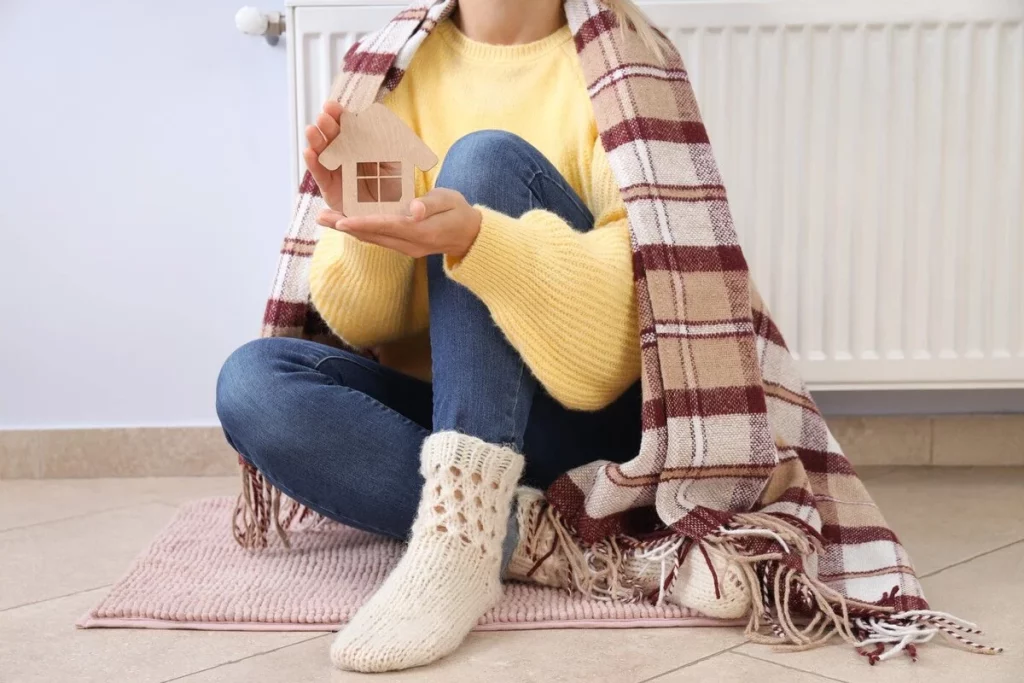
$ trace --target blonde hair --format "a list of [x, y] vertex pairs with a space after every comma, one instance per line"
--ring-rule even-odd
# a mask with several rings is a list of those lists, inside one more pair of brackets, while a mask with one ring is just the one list
[[664, 63], [666, 48], [671, 48], [671, 45], [665, 36], [655, 29], [645, 14], [633, 0], [601, 0], [615, 15], [623, 32], [629, 27], [634, 29], [645, 46], [652, 51], [659, 61]]

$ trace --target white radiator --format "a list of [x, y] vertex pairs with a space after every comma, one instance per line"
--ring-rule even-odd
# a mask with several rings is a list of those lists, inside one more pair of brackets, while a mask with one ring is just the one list
[[[1024, 0], [763, 1], [737, 2], [640, 2], [679, 47], [690, 72], [727, 187], [736, 223], [752, 270], [812, 388], [931, 388], [1024, 387]], [[356, 39], [390, 19], [402, 3], [367, 0], [306, 0], [290, 4], [288, 20], [295, 178], [301, 174], [302, 129], [318, 113], [343, 54]]]

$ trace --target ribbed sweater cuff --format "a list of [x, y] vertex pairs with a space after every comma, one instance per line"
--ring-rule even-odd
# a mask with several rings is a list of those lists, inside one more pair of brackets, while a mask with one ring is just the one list
[[525, 268], [538, 246], [522, 220], [510, 217], [481, 205], [476, 205], [482, 216], [480, 230], [472, 247], [460, 260], [445, 257], [445, 270], [452, 279], [464, 285], [486, 301], [490, 296], [504, 301], [508, 296], [513, 300], [524, 295], [523, 286], [531, 287], [531, 276], [529, 267]]
[[368, 275], [372, 278], [375, 273], [378, 278], [382, 275], [389, 276], [395, 276], [404, 275], [412, 266], [414, 259], [397, 251], [374, 244], [363, 242], [353, 237], [346, 235], [343, 250], [343, 259], [353, 275], [358, 276]]
[[380, 341], [365, 337], [367, 316], [374, 318], [377, 332], [398, 330], [403, 321], [405, 297], [414, 268], [414, 261], [411, 257], [383, 247], [362, 242], [348, 235], [324, 235], [311, 264], [310, 283], [315, 305], [335, 332], [353, 346], [360, 347]]

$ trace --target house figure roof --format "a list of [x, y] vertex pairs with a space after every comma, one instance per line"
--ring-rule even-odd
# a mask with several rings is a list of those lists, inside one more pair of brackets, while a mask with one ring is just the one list
[[345, 162], [406, 161], [423, 171], [431, 169], [438, 161], [435, 154], [400, 118], [379, 102], [359, 112], [344, 112], [340, 119], [340, 133], [319, 156], [320, 163], [330, 170], [335, 170]]

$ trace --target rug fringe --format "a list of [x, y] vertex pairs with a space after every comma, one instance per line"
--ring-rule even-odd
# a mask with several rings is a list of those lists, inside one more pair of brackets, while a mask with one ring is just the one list
[[[838, 636], [874, 664], [904, 652], [916, 661], [918, 646], [941, 634], [964, 649], [985, 654], [998, 654], [1003, 650], [978, 643], [963, 635], [981, 633], [974, 624], [942, 612], [923, 610], [897, 612], [893, 607], [848, 600], [831, 587], [792, 565], [792, 554], [804, 559], [823, 551], [820, 539], [794, 524], [767, 513], [737, 514], [728, 525], [700, 540], [673, 533], [649, 542], [626, 536], [611, 537], [585, 547], [551, 504], [543, 511], [554, 527], [558, 545], [569, 561], [571, 590], [589, 598], [605, 601], [662, 604], [686, 555], [696, 546], [715, 575], [711, 558], [724, 556], [735, 564], [752, 596], [752, 607], [745, 634], [748, 641], [770, 645], [782, 651], [800, 651], [820, 647]], [[642, 558], [660, 566], [660, 588], [656, 594], [645, 595], [638, 581], [623, 569], [628, 559]], [[765, 551], [764, 541], [773, 542], [778, 548]], [[754, 551], [755, 540], [761, 551]]]
[[252, 549], [268, 547], [270, 526], [274, 528], [278, 537], [287, 548], [291, 547], [289, 536], [290, 531], [317, 525], [325, 521], [321, 515], [286, 496], [269, 482], [252, 464], [240, 457], [239, 461], [242, 481], [241, 491], [237, 498], [232, 518], [233, 537], [243, 548]]

